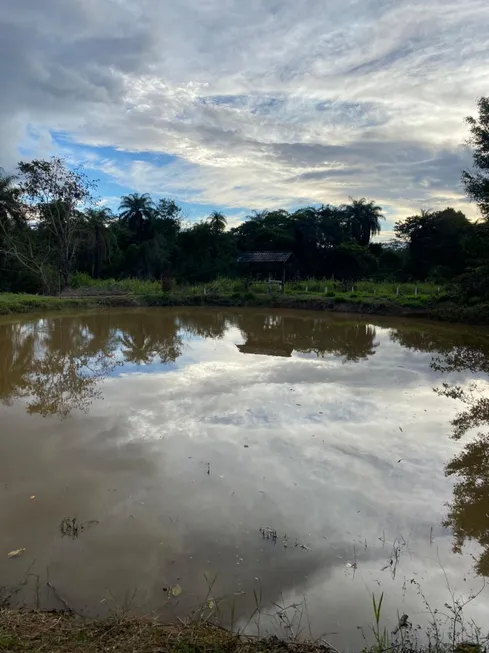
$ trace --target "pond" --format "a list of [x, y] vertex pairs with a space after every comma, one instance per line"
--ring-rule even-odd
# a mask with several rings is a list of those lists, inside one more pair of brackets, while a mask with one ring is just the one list
[[[477, 429], [454, 441], [450, 423], [464, 408], [460, 393], [453, 398], [433, 391], [446, 383], [467, 391], [476, 382], [479, 396], [488, 397], [489, 335], [475, 328], [297, 311], [177, 308], [129, 310], [12, 318], [0, 320], [0, 589], [11, 604], [70, 609], [87, 616], [104, 616], [110, 611], [155, 614], [167, 621], [204, 611], [225, 624], [280, 633], [305, 629], [341, 648], [359, 648], [372, 623], [372, 593], [384, 596], [382, 622], [393, 631], [400, 614], [408, 614], [410, 622], [424, 626], [430, 620], [424, 599], [435, 609], [452, 600], [450, 592], [465, 599], [482, 588], [486, 571], [489, 576], [489, 454], [484, 442], [469, 450]], [[489, 598], [485, 590], [467, 606], [469, 616], [485, 624]]]

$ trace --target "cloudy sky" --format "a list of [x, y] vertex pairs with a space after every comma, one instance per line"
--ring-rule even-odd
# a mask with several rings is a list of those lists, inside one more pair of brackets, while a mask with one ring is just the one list
[[349, 196], [365, 196], [382, 204], [388, 216], [387, 230], [395, 219], [421, 209], [456, 206], [475, 216], [475, 208], [465, 203], [459, 172], [470, 163], [464, 115], [475, 113], [476, 98], [489, 92], [487, 26], [489, 18], [488, 0], [245, 0], [0, 0], [0, 165], [11, 170], [18, 158], [62, 153], [75, 162], [82, 162], [100, 182], [99, 193], [110, 205], [117, 205], [119, 195], [130, 190], [175, 198], [193, 220], [216, 208], [225, 210], [233, 224], [252, 209], [346, 202]]

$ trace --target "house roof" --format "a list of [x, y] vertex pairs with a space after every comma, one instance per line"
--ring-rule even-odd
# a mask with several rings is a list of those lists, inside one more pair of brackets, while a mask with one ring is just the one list
[[275, 356], [290, 357], [293, 350], [293, 346], [286, 343], [274, 347], [270, 346], [248, 343], [240, 345], [236, 345], [240, 352], [246, 354], [268, 355]]
[[284, 263], [288, 261], [293, 253], [289, 252], [261, 251], [255, 252], [247, 252], [238, 257], [237, 262], [240, 263]]

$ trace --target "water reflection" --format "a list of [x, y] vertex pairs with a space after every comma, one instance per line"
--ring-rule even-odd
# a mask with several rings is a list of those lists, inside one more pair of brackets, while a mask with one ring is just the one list
[[27, 410], [30, 414], [67, 416], [73, 409], [87, 410], [94, 399], [101, 397], [97, 384], [115, 368], [115, 342], [102, 319], [88, 323], [83, 320], [64, 320], [44, 319], [30, 324], [7, 323], [0, 326], [0, 355], [2, 370], [0, 381], [0, 399], [7, 404], [15, 398], [25, 398]]
[[489, 578], [489, 434], [483, 434], [467, 444], [459, 455], [453, 458], [446, 468], [446, 474], [457, 478], [453, 492], [453, 499], [449, 505], [448, 515], [444, 523], [445, 527], [452, 529], [454, 537], [454, 552], [461, 553], [465, 542], [472, 539], [478, 542], [484, 550], [478, 555], [475, 563], [477, 573]]
[[[351, 626], [371, 623], [371, 590], [388, 592], [395, 627], [398, 606], [411, 615], [418, 601], [411, 578], [429, 588], [435, 605], [447, 586], [435, 559], [439, 552], [451, 578], [462, 586], [472, 559], [451, 554], [453, 535], [457, 552], [471, 539], [487, 549], [488, 515], [487, 438], [465, 448], [448, 437], [447, 421], [456, 418], [464, 404], [432, 392], [445, 381], [468, 395], [470, 383], [487, 378], [487, 337], [476, 330], [301, 312], [264, 310], [153, 309], [0, 321], [0, 420], [2, 431], [0, 442], [0, 510], [4, 516], [0, 551], [26, 547], [25, 566], [36, 560], [35, 574], [50, 566], [53, 582], [74, 606], [89, 614], [103, 610], [108, 589], [120, 601], [137, 586], [139, 611], [162, 610], [169, 619], [187, 614], [207, 592], [205, 578], [217, 573], [216, 596], [238, 597], [236, 617], [246, 619], [254, 609], [253, 590], [263, 590], [264, 601], [293, 603], [307, 593], [311, 619], [319, 631], [352, 632]], [[61, 519], [76, 517], [80, 523], [95, 523], [74, 541], [58, 536]], [[0, 555], [0, 585], [17, 581], [20, 568]], [[177, 602], [167, 605], [163, 588], [178, 583], [184, 589]], [[406, 542], [394, 578], [390, 564], [397, 543]], [[473, 546], [481, 574], [487, 573], [486, 554]], [[260, 529], [277, 531], [277, 542], [262, 539]], [[446, 517], [453, 486], [445, 472], [458, 480]]]
[[[433, 370], [453, 378], [454, 374], [470, 373], [472, 377], [471, 384], [446, 381], [433, 389], [438, 395], [458, 401], [463, 407], [450, 422], [451, 428], [450, 438], [458, 441], [466, 436], [470, 438], [462, 450], [446, 464], [445, 473], [447, 477], [454, 477], [453, 499], [448, 505], [448, 514], [442, 525], [452, 530], [454, 539], [453, 551], [461, 554], [465, 542], [475, 540], [482, 548], [482, 552], [476, 556], [475, 569], [479, 575], [489, 578], [489, 385], [485, 379], [489, 373], [489, 345], [487, 337], [481, 338], [481, 333], [473, 333], [469, 330], [439, 332], [435, 338], [433, 330], [418, 329], [393, 332], [392, 337], [405, 346], [434, 354], [430, 364]], [[484, 432], [474, 433], [478, 429], [484, 429]]]
[[[375, 354], [375, 327], [371, 324], [348, 321], [329, 322], [319, 317], [314, 320], [297, 316], [289, 316], [271, 315], [264, 313], [250, 317], [243, 323], [238, 322], [237, 326], [241, 329], [245, 343], [237, 346], [242, 353], [290, 357], [293, 351], [304, 353], [312, 353], [319, 357], [323, 358], [327, 355], [342, 356], [345, 362], [357, 361], [367, 358]], [[308, 329], [304, 328], [306, 319]]]
[[157, 319], [148, 311], [94, 314], [64, 317], [56, 316], [24, 323], [8, 322], [0, 323], [0, 352], [2, 371], [0, 382], [0, 399], [7, 404], [15, 398], [27, 398], [27, 411], [45, 416], [55, 414], [64, 418], [74, 409], [87, 411], [93, 400], [101, 397], [99, 382], [112, 374], [117, 365], [130, 364], [137, 366], [165, 365], [176, 361], [184, 351], [185, 343], [196, 337], [201, 338], [222, 339], [227, 329], [234, 327], [240, 330], [245, 343], [236, 345], [241, 353], [289, 357], [295, 352], [314, 355], [320, 359], [328, 355], [343, 357], [344, 362], [355, 362], [373, 356], [376, 347], [374, 326], [345, 320], [329, 323], [322, 319], [311, 320], [297, 315], [272, 315], [265, 313], [229, 314], [196, 310], [192, 312], [183, 310], [178, 315], [173, 312], [159, 313]]
[[[477, 429], [484, 429], [465, 444], [464, 449], [447, 464], [445, 474], [456, 479], [453, 491], [453, 499], [450, 503], [448, 515], [443, 525], [452, 529], [454, 536], [454, 551], [461, 554], [464, 543], [469, 540], [476, 540], [484, 551], [476, 558], [476, 571], [481, 575], [489, 577], [489, 409], [488, 384], [474, 383], [467, 389], [459, 385], [444, 384], [438, 391], [443, 396], [460, 400], [466, 406], [451, 422], [453, 439], [458, 440]], [[489, 359], [477, 352], [457, 348], [446, 356], [445, 361], [435, 360], [435, 366], [446, 371], [460, 371], [464, 360], [472, 372], [487, 372]]]

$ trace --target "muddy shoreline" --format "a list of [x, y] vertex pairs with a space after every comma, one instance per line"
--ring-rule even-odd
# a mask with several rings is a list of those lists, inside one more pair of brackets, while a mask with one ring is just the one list
[[72, 295], [64, 297], [54, 297], [19, 295], [0, 296], [0, 315], [11, 315], [45, 311], [55, 311], [74, 308], [97, 309], [115, 307], [209, 306], [238, 307], [285, 308], [291, 309], [325, 311], [355, 314], [421, 318], [454, 323], [489, 325], [489, 305], [479, 304], [471, 306], [460, 305], [453, 302], [440, 302], [424, 306], [411, 306], [387, 299], [353, 299], [337, 297], [274, 295], [254, 295], [250, 293], [227, 295], [205, 294], [193, 295], [163, 294], [153, 295], [99, 295]]

